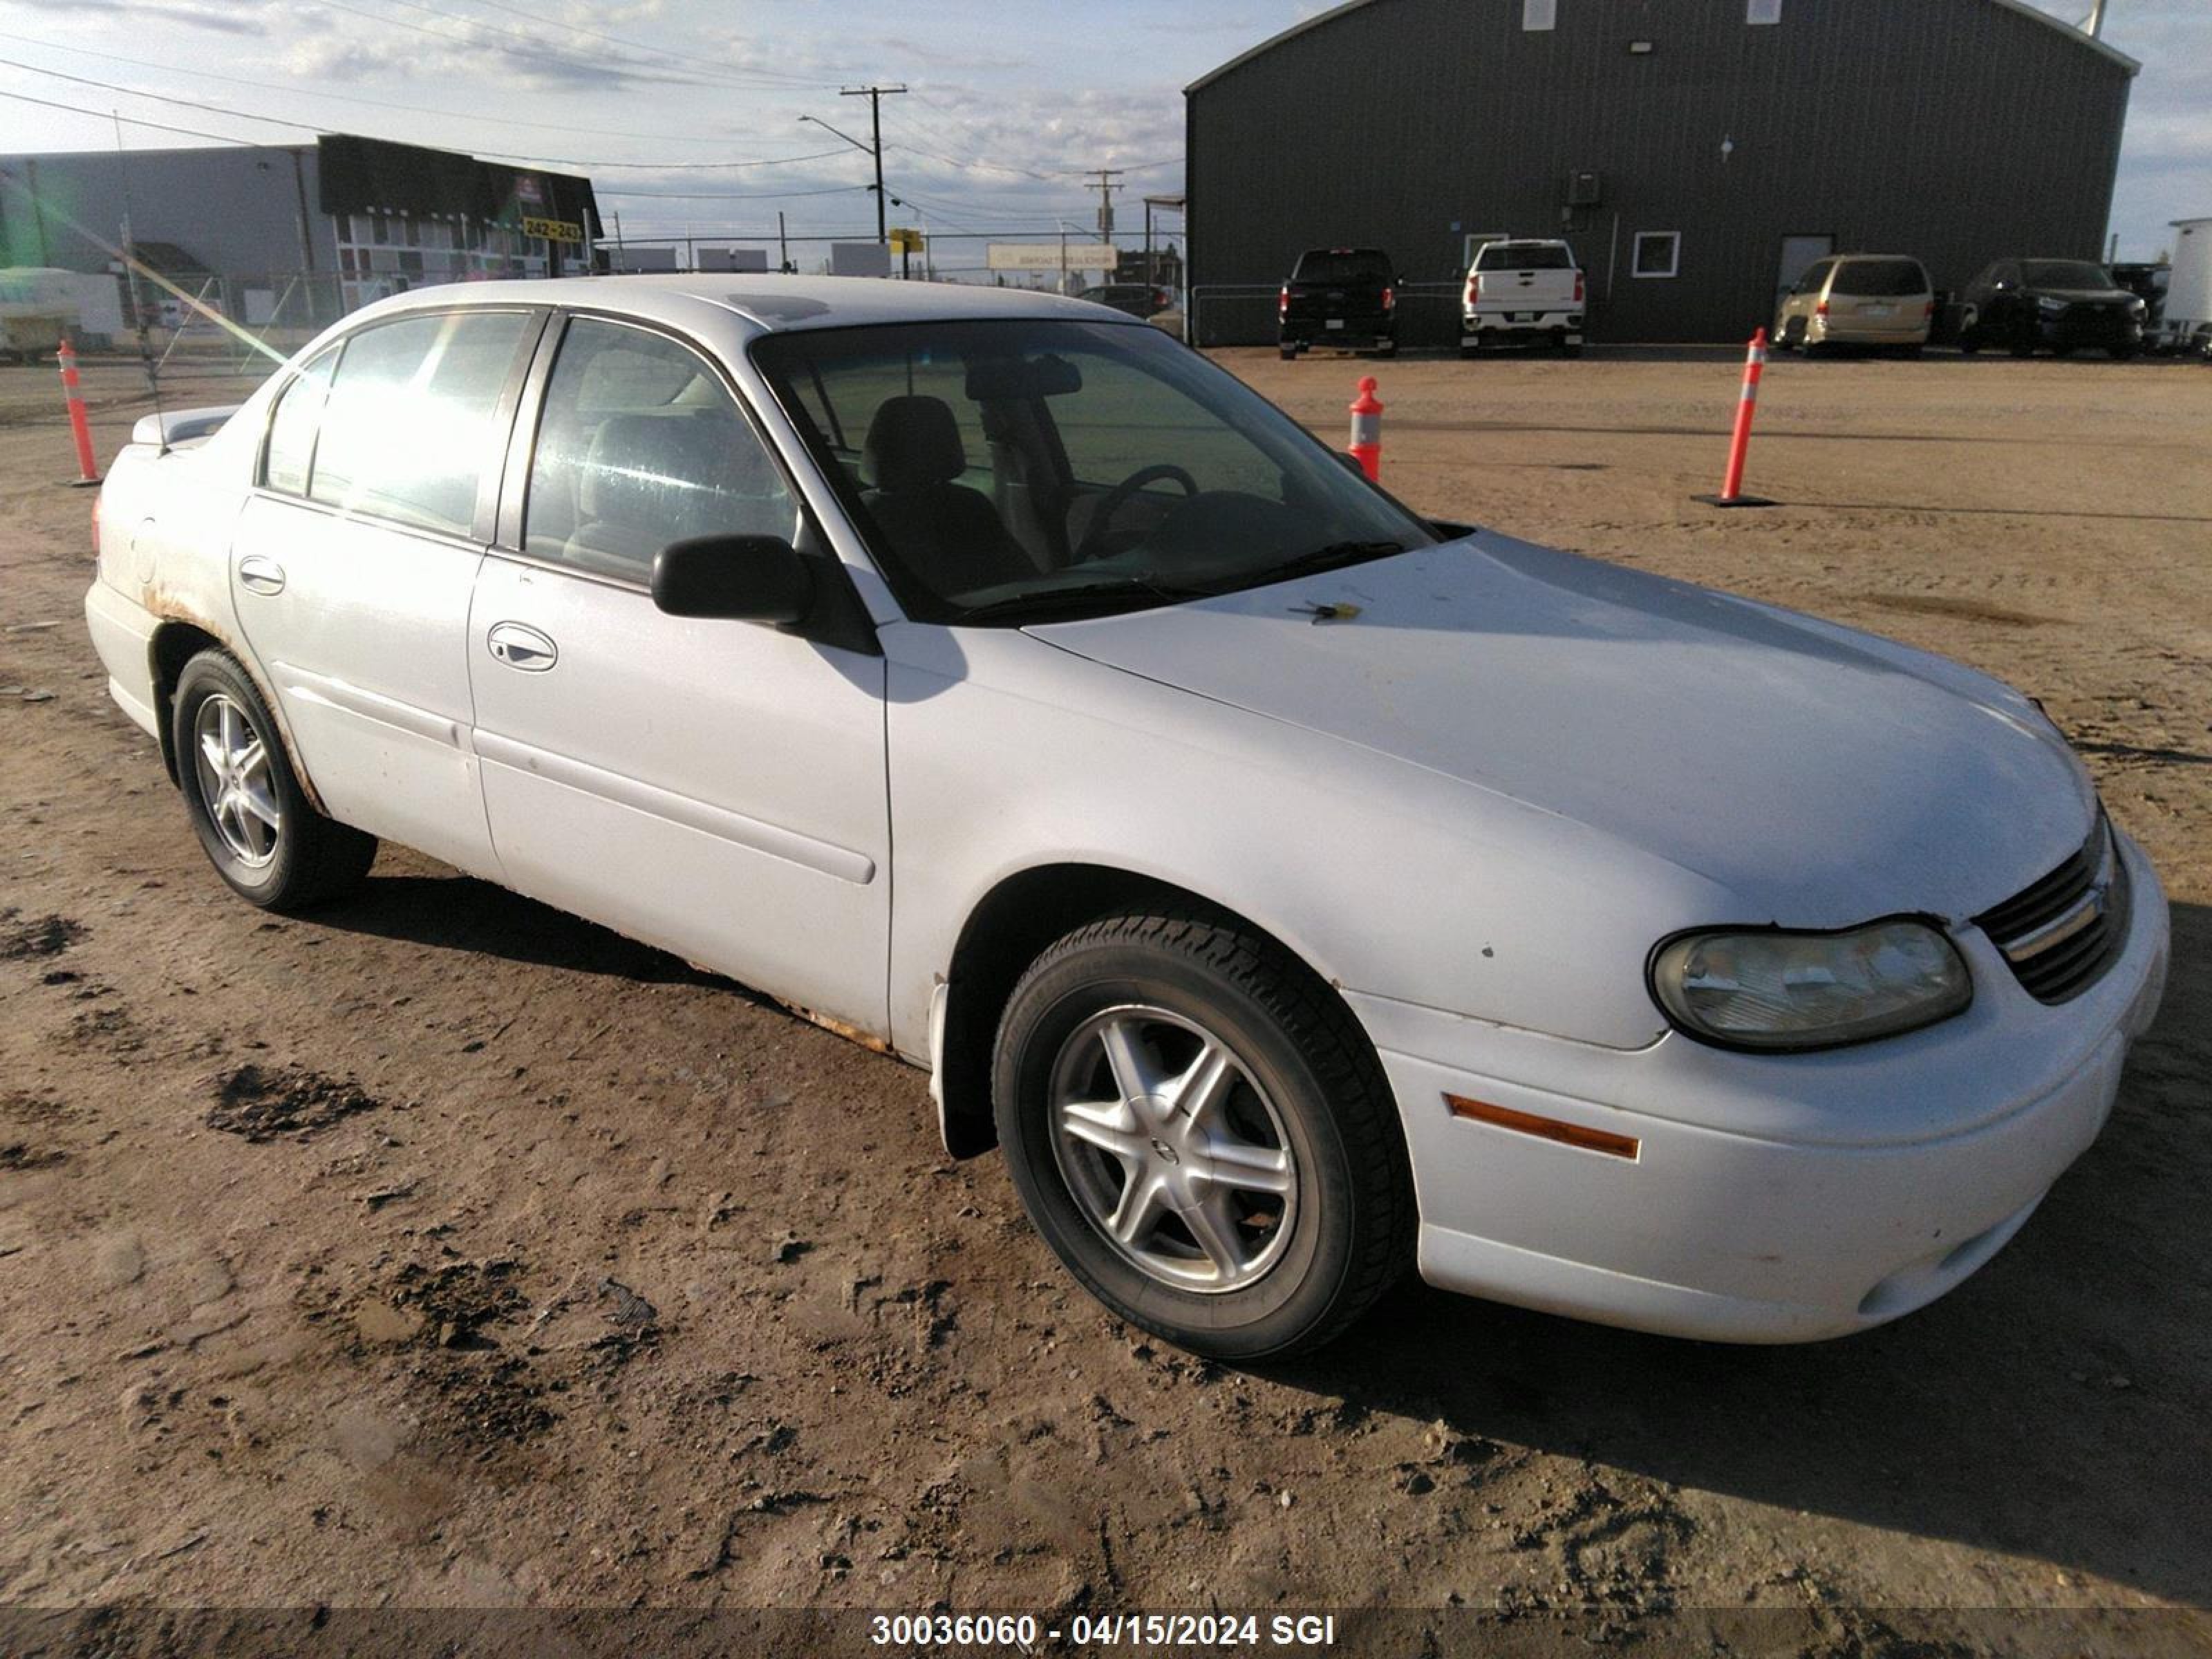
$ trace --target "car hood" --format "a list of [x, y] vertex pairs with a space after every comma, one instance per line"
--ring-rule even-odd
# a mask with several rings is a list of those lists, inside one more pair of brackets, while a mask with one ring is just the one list
[[[1964, 919], [2014, 894], [2080, 847], [2095, 811], [2091, 786], [2061, 738], [2025, 699], [1990, 678], [1908, 647], [1734, 597], [1486, 533], [1337, 572], [1150, 611], [1030, 627], [1031, 635], [1096, 662], [1386, 755], [1573, 820], [1723, 886], [1743, 912], [1716, 920], [1834, 927], [1903, 911]], [[1316, 620], [1314, 605], [1358, 605], [1344, 620]]]
[[2070, 304], [2082, 303], [2124, 304], [2138, 297], [2128, 292], [2118, 289], [2084, 289], [2044, 288], [2028, 290], [2035, 298], [2057, 300]]

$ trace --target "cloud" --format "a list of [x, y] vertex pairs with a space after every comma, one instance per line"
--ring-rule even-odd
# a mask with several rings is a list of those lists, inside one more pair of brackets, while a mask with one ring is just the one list
[[270, 33], [265, 14], [257, 15], [252, 7], [218, 8], [190, 3], [188, 0], [14, 0], [14, 3], [32, 10], [49, 12], [72, 19], [112, 20], [137, 24], [156, 21], [233, 35], [259, 36]]

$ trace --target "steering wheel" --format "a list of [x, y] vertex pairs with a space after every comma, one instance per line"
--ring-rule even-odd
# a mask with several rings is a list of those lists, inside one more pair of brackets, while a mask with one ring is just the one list
[[1134, 471], [1108, 490], [1100, 500], [1080, 544], [1071, 555], [1071, 563], [1083, 563], [1100, 556], [1101, 545], [1116, 513], [1135, 493], [1152, 482], [1164, 479], [1176, 482], [1188, 498], [1200, 495], [1199, 484], [1185, 469], [1173, 464], [1154, 464]]

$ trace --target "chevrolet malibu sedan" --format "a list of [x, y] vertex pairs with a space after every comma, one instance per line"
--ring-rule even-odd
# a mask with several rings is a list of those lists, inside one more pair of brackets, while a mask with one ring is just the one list
[[355, 889], [386, 839], [680, 954], [928, 1070], [942, 1137], [955, 1155], [999, 1148], [1037, 1231], [1076, 1279], [1124, 1319], [1203, 1354], [1249, 1360], [1340, 1334], [1407, 1268], [1447, 1289], [1663, 1334], [1754, 1343], [1837, 1337], [1922, 1307], [1997, 1253], [2106, 1120], [2129, 1042], [2153, 1017], [2166, 973], [2167, 910], [2156, 876], [2033, 701], [1955, 664], [1805, 617], [1413, 514], [1231, 376], [1155, 329], [1077, 302], [1006, 291], [840, 280], [695, 276], [492, 283], [407, 294], [349, 317], [234, 410], [148, 418], [107, 479], [88, 620], [117, 703], [155, 738], [207, 857], [250, 903], [301, 910]]

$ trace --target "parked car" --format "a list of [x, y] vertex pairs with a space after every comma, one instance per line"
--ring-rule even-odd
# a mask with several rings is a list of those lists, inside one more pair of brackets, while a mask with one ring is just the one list
[[1079, 297], [1092, 303], [1102, 304], [1128, 315], [1147, 319], [1174, 307], [1175, 296], [1169, 289], [1154, 284], [1139, 283], [1096, 285], [1083, 289]]
[[[754, 985], [830, 1027], [923, 1066], [951, 1154], [1001, 1147], [1030, 1217], [1073, 1276], [1126, 1321], [1199, 1352], [1243, 1360], [1317, 1344], [1343, 1329], [1407, 1268], [1446, 1288], [1684, 1337], [1783, 1342], [1857, 1332], [1933, 1301], [1998, 1251], [2106, 1121], [2127, 1045], [2159, 1004], [2169, 931], [2159, 878], [2033, 701], [1968, 668], [1820, 620], [1414, 514], [1232, 376], [1154, 328], [1074, 301], [1007, 290], [845, 280], [679, 276], [482, 283], [410, 293], [347, 317], [235, 410], [144, 419], [106, 479], [87, 620], [117, 704], [154, 738], [215, 872], [251, 904], [293, 912], [358, 890], [381, 839], [399, 842]], [[822, 1097], [809, 1133], [875, 1136], [886, 1178], [848, 1202], [913, 1203], [893, 1133], [838, 1121]]]
[[1396, 290], [1401, 282], [1388, 255], [1373, 248], [1312, 249], [1303, 253], [1279, 292], [1279, 340], [1281, 357], [1287, 360], [1317, 343], [1348, 349], [1368, 348], [1386, 357], [1396, 349]]
[[1462, 298], [1462, 356], [1472, 356], [1488, 345], [1547, 343], [1565, 356], [1579, 356], [1583, 341], [1585, 280], [1570, 244], [1558, 240], [1509, 240], [1486, 243], [1478, 249], [1468, 272]]
[[1807, 269], [1784, 298], [1776, 318], [1771, 340], [1778, 350], [1802, 349], [1808, 353], [1836, 346], [1882, 349], [1917, 355], [1928, 342], [1936, 312], [1936, 295], [1926, 270], [1918, 259], [1901, 255], [1847, 254], [1822, 258]]
[[2081, 347], [2102, 348], [2116, 359], [2133, 357], [2141, 349], [2148, 307], [2142, 298], [2119, 287], [2105, 267], [2086, 260], [2011, 258], [1996, 261], [1985, 269], [1963, 293], [1959, 345], [1970, 354], [1987, 346], [2002, 346], [2019, 357], [2031, 355], [2040, 346], [2063, 356]]

